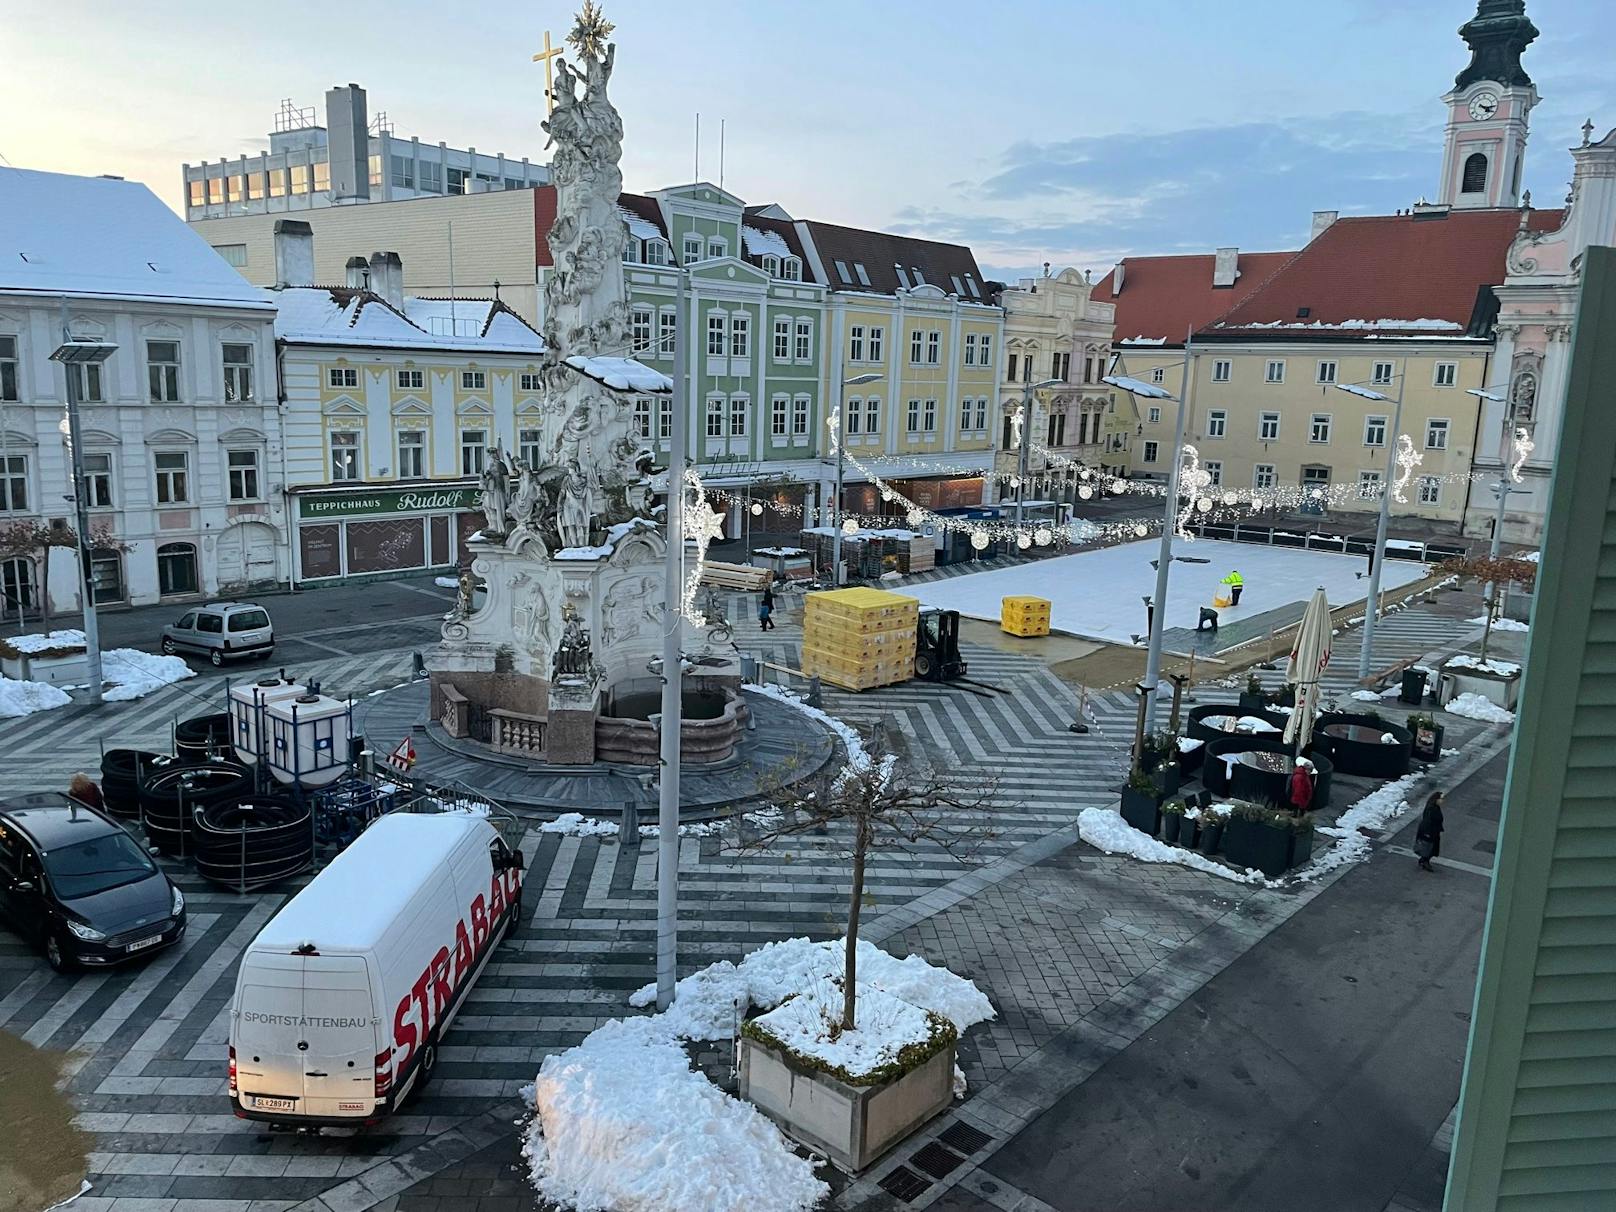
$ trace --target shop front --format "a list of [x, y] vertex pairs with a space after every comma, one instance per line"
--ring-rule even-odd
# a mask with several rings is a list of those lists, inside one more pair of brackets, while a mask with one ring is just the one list
[[373, 489], [337, 492], [328, 490], [299, 493], [296, 554], [298, 583], [327, 582], [348, 577], [397, 575], [458, 565], [468, 537], [480, 529], [484, 519], [478, 507], [479, 490], [472, 485], [437, 488]]
[[[976, 507], [982, 505], [985, 480], [979, 476], [942, 479], [889, 479], [888, 483], [898, 496], [911, 500], [922, 509], [937, 511]], [[884, 502], [877, 487], [871, 483], [844, 486], [844, 510], [866, 517], [888, 516], [902, 517], [907, 509], [899, 501]]]

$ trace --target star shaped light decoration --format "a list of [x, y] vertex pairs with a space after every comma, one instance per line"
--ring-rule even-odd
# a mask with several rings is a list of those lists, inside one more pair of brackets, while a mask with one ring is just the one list
[[592, 0], [585, 0], [582, 9], [577, 16], [575, 25], [565, 40], [575, 48], [580, 56], [587, 60], [601, 60], [605, 56], [608, 40], [615, 27], [613, 23], [606, 21], [601, 11]]
[[704, 625], [706, 618], [696, 605], [696, 594], [701, 578], [707, 550], [712, 541], [722, 536], [724, 515], [713, 509], [707, 500], [705, 489], [698, 475], [692, 469], [686, 471], [686, 488], [682, 514], [685, 539], [695, 540], [697, 550], [694, 565], [687, 575], [682, 592], [681, 613], [696, 626]]

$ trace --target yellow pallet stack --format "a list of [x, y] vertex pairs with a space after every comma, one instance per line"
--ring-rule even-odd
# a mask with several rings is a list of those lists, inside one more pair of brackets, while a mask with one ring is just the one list
[[913, 676], [918, 610], [917, 599], [874, 589], [854, 588], [806, 594], [802, 651], [802, 672], [843, 688], [858, 691], [905, 681]]
[[1020, 637], [1031, 637], [1046, 636], [1050, 633], [1051, 605], [1050, 600], [1029, 596], [1007, 596], [1002, 599], [1001, 610], [1001, 631]]

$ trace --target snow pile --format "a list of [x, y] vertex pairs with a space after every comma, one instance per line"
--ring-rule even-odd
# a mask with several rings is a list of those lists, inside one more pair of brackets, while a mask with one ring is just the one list
[[1446, 669], [1472, 670], [1502, 677], [1512, 677], [1520, 673], [1520, 665], [1512, 662], [1490, 659], [1484, 660], [1465, 654], [1460, 654], [1450, 658], [1445, 665]]
[[434, 578], [434, 585], [438, 587], [457, 589], [459, 585], [459, 581], [452, 577], [440, 576]]
[[1177, 738], [1177, 745], [1178, 751], [1182, 754], [1188, 754], [1203, 746], [1203, 740], [1181, 736]]
[[[1492, 629], [1497, 632], [1529, 632], [1529, 624], [1510, 618], [1500, 618], [1492, 621]], [[1487, 623], [1486, 615], [1468, 620], [1469, 624], [1481, 626]]]
[[1473, 692], [1468, 692], [1452, 698], [1444, 707], [1447, 712], [1467, 718], [1491, 723], [1504, 724], [1512, 723], [1515, 718], [1514, 714], [1481, 695]]
[[1238, 882], [1265, 885], [1269, 882], [1256, 869], [1242, 871], [1212, 861], [1196, 852], [1168, 845], [1128, 825], [1115, 809], [1090, 807], [1082, 810], [1078, 819], [1078, 834], [1083, 841], [1109, 854], [1121, 854], [1150, 863], [1174, 863]]
[[84, 632], [74, 629], [65, 629], [42, 633], [36, 633], [6, 638], [4, 642], [15, 651], [25, 655], [48, 651], [62, 650], [85, 649], [86, 641]]
[[1357, 801], [1341, 814], [1332, 828], [1318, 830], [1325, 833], [1338, 834], [1351, 833], [1362, 829], [1379, 830], [1390, 820], [1409, 807], [1406, 797], [1423, 777], [1417, 773], [1412, 773], [1385, 784]]
[[805, 701], [788, 691], [772, 685], [746, 684], [745, 690], [756, 693], [788, 705], [817, 720], [833, 730], [843, 743], [848, 753], [850, 767], [861, 768], [868, 763], [869, 758], [857, 730], [821, 709], [810, 706]]
[[535, 1116], [523, 1150], [540, 1196], [588, 1212], [659, 1212], [666, 1209], [708, 1209], [718, 1212], [796, 1212], [814, 1207], [829, 1191], [814, 1174], [813, 1164], [793, 1153], [776, 1127], [751, 1105], [725, 1094], [690, 1066], [685, 1053], [652, 1018], [612, 1022], [595, 1031], [578, 1046], [545, 1059], [534, 1086]]
[[566, 365], [616, 391], [670, 395], [674, 386], [668, 376], [633, 359], [620, 357], [572, 355], [563, 360]]
[[579, 837], [604, 836], [615, 836], [619, 830], [617, 823], [604, 821], [594, 818], [587, 818], [576, 812], [568, 812], [551, 821], [545, 822], [539, 826], [539, 832]]
[[1351, 696], [1354, 700], [1365, 702], [1378, 702], [1383, 697], [1381, 693], [1374, 691], [1361, 689], [1353, 692]]
[[932, 1025], [926, 1011], [877, 988], [860, 986], [856, 1003], [857, 1019], [854, 1030], [839, 1031], [843, 1005], [843, 990], [831, 981], [822, 981], [753, 1021], [753, 1025], [788, 1050], [814, 1059], [854, 1077], [869, 1074], [897, 1061], [903, 1048], [928, 1041], [932, 1036]]
[[129, 701], [141, 698], [162, 687], [197, 676], [182, 657], [158, 655], [127, 648], [119, 648], [103, 652], [103, 677], [108, 686], [103, 695], [106, 701]]
[[0, 677], [0, 718], [20, 718], [42, 711], [54, 709], [67, 705], [71, 700], [69, 695], [58, 687], [45, 683]]

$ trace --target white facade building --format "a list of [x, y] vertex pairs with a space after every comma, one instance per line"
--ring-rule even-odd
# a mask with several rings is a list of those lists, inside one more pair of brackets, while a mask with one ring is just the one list
[[[283, 480], [275, 388], [272, 299], [240, 278], [142, 184], [0, 168], [0, 535], [0, 578], [6, 616], [77, 609], [79, 596], [70, 459], [65, 443], [65, 369], [50, 358], [65, 336], [114, 343], [118, 350], [99, 367], [80, 367], [81, 433], [93, 532], [110, 540], [92, 559], [98, 604], [145, 604], [286, 579], [289, 569], [280, 491]], [[26, 541], [30, 530], [69, 545], [46, 547]]]

